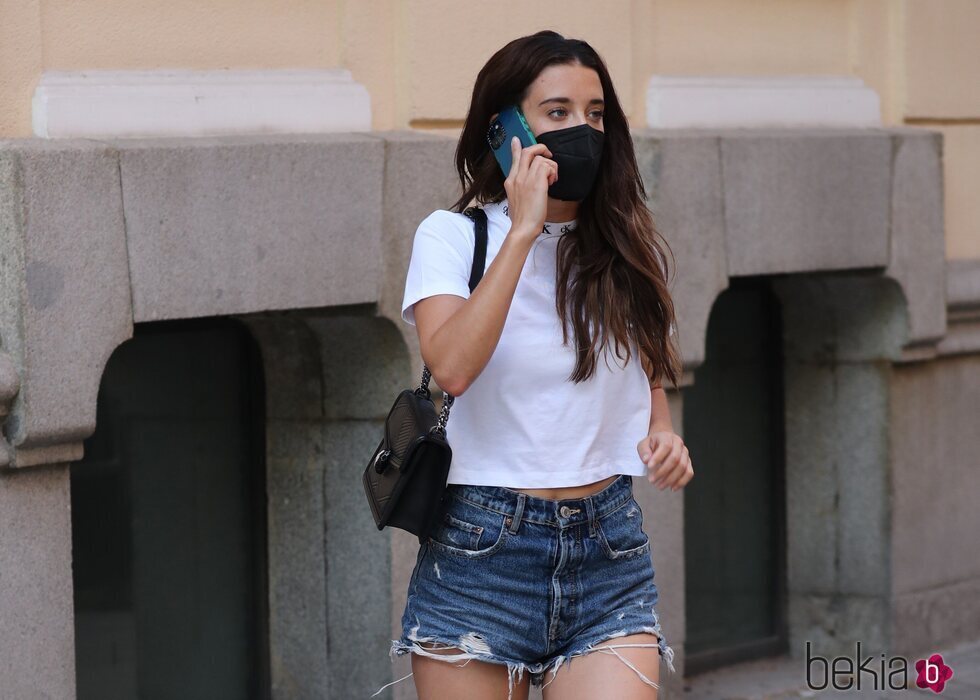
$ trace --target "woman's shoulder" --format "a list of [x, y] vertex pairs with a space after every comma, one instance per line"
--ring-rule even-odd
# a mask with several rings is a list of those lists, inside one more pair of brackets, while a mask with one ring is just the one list
[[[474, 230], [475, 220], [465, 213], [444, 209], [437, 209], [429, 214], [422, 223], [436, 226], [453, 227], [470, 231]], [[474, 209], [482, 209], [488, 220], [492, 220], [502, 206], [506, 208], [506, 201], [473, 206]]]
[[466, 214], [444, 209], [438, 209], [433, 211], [423, 219], [423, 223], [427, 222], [432, 225], [441, 226], [455, 226], [459, 228], [470, 228], [473, 224], [473, 220]]
[[424, 218], [419, 224], [417, 235], [429, 237], [437, 239], [460, 248], [473, 246], [475, 239], [474, 222], [467, 215], [450, 210], [437, 209]]

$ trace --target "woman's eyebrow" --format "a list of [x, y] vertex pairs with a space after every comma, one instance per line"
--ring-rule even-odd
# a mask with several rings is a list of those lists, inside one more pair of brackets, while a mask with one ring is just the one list
[[[554, 97], [543, 100], [539, 103], [539, 107], [549, 102], [556, 102], [566, 104], [572, 101], [569, 97]], [[604, 100], [599, 98], [594, 98], [587, 104], [597, 104], [604, 105]]]

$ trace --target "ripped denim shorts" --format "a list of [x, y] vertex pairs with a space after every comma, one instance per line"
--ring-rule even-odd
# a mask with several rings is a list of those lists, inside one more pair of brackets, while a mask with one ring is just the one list
[[[505, 487], [450, 484], [439, 523], [419, 550], [409, 586], [400, 639], [391, 641], [390, 658], [411, 652], [450, 662], [472, 659], [508, 666], [509, 699], [526, 670], [533, 685], [543, 687], [548, 670], [554, 677], [562, 663], [594, 650], [617, 655], [649, 685], [659, 686], [625, 660], [612, 643], [593, 649], [603, 641], [641, 632], [654, 633], [656, 642], [618, 646], [657, 646], [672, 673], [674, 652], [664, 639], [655, 605], [658, 601], [649, 539], [642, 529], [642, 512], [634, 497], [631, 475], [621, 475], [604, 489], [586, 498], [554, 500], [535, 497]], [[431, 649], [455, 648], [459, 653], [434, 653]]]

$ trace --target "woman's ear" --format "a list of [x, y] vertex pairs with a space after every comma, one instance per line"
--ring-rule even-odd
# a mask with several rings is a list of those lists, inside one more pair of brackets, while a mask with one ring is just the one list
[[491, 117], [489, 121], [489, 124], [492, 125], [493, 123], [499, 115], [499, 113], [494, 113]]

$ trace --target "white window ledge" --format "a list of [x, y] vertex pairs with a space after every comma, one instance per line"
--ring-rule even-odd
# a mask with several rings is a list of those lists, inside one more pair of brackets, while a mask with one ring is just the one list
[[678, 76], [656, 75], [649, 80], [647, 91], [647, 126], [657, 128], [696, 128], [806, 126], [837, 127], [876, 127], [881, 125], [879, 96], [857, 77], [824, 75], [756, 76]]
[[32, 119], [34, 135], [45, 138], [137, 137], [369, 131], [371, 127], [370, 95], [365, 87], [354, 81], [347, 69], [295, 70], [167, 70], [139, 71], [51, 71], [43, 73], [32, 99]]

